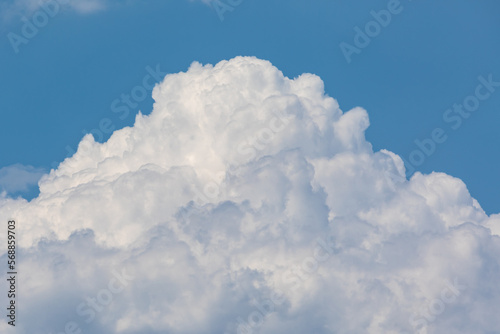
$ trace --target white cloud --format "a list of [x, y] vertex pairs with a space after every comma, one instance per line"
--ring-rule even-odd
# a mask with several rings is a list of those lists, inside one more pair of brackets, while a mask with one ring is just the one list
[[11, 193], [22, 192], [27, 191], [29, 188], [37, 185], [38, 181], [46, 172], [43, 168], [36, 168], [32, 166], [27, 166], [19, 164], [16, 164], [0, 168], [0, 190], [7, 193]]
[[[343, 113], [335, 100], [325, 94], [321, 79], [308, 73], [291, 80], [265, 60], [239, 57], [213, 65], [192, 64], [187, 72], [169, 75], [154, 90], [155, 108], [149, 116], [137, 115], [134, 126], [116, 131], [106, 143], [96, 143], [90, 134], [83, 138], [76, 154], [40, 180], [40, 196], [30, 202], [0, 197], [0, 217], [15, 217], [19, 225], [18, 234], [22, 247], [22, 313], [16, 333], [62, 332], [70, 320], [89, 333], [416, 333], [483, 333], [497, 331], [499, 259], [500, 243], [497, 216], [488, 217], [472, 197], [462, 181], [442, 173], [416, 174], [408, 181], [398, 182], [387, 175], [405, 175], [401, 158], [385, 150], [374, 152], [363, 134], [369, 124], [367, 112], [359, 107]], [[105, 295], [115, 270], [124, 270], [134, 277], [121, 292]], [[91, 309], [85, 298], [96, 298], [95, 317], [87, 323]], [[3, 333], [10, 330], [0, 324]]]

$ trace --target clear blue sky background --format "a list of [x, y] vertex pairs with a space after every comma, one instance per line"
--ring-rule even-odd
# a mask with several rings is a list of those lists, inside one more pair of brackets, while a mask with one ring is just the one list
[[[18, 163], [50, 170], [54, 162], [61, 162], [67, 155], [66, 146], [76, 147], [84, 132], [99, 127], [100, 119], [109, 118], [117, 128], [132, 125], [135, 112], [150, 113], [153, 101], [149, 94], [128, 117], [122, 120], [111, 109], [111, 102], [141, 83], [148, 66], [155, 68], [158, 63], [163, 72], [173, 73], [186, 70], [191, 62], [214, 63], [240, 55], [249, 55], [269, 60], [291, 78], [308, 71], [324, 79], [326, 93], [337, 99], [343, 111], [359, 105], [367, 110], [372, 123], [366, 135], [376, 151], [385, 147], [407, 159], [416, 146], [414, 140], [428, 138], [433, 129], [441, 127], [449, 137], [416, 169], [425, 173], [440, 171], [461, 178], [488, 214], [500, 212], [500, 153], [500, 87], [467, 119], [454, 131], [443, 119], [444, 111], [474, 93], [480, 75], [486, 78], [491, 74], [494, 81], [500, 81], [500, 2], [494, 0], [460, 1], [402, 0], [402, 9], [380, 33], [348, 63], [339, 46], [342, 41], [354, 45], [355, 25], [363, 29], [373, 18], [369, 11], [386, 9], [389, 1], [291, 0], [245, 0], [220, 20], [214, 8], [199, 1], [176, 0], [122, 1], [109, 0], [103, 10], [85, 14], [70, 10], [61, 12], [15, 53], [7, 37], [8, 32], [20, 34], [24, 22], [14, 16], [0, 24], [0, 168]], [[20, 194], [31, 199], [36, 193], [36, 189]]]

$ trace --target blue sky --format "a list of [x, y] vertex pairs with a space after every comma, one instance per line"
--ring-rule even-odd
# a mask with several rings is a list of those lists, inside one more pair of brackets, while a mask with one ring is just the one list
[[[500, 88], [480, 103], [479, 107], [455, 129], [442, 118], [447, 109], [473, 95], [480, 81], [478, 77], [500, 81], [500, 20], [500, 4], [496, 1], [401, 1], [389, 24], [381, 29], [359, 53], [352, 54], [349, 63], [340, 48], [342, 42], [355, 46], [355, 27], [362, 29], [375, 18], [369, 13], [387, 9], [391, 1], [359, 1], [355, 3], [326, 0], [300, 1], [245, 0], [219, 17], [214, 7], [200, 1], [161, 0], [94, 2], [100, 6], [85, 8], [66, 8], [58, 13], [16, 52], [8, 38], [10, 32], [22, 36], [23, 14], [29, 21], [41, 9], [25, 10], [20, 6], [12, 10], [14, 1], [3, 1], [0, 46], [0, 108], [2, 115], [0, 126], [0, 168], [20, 164], [48, 171], [68, 155], [67, 147], [75, 149], [83, 134], [99, 127], [102, 119], [108, 119], [103, 128], [132, 126], [136, 112], [150, 113], [153, 103], [150, 93], [122, 119], [113, 110], [112, 103], [141, 84], [149, 69], [159, 68], [164, 74], [185, 71], [193, 61], [212, 64], [243, 54], [269, 60], [291, 78], [306, 72], [314, 73], [324, 80], [326, 93], [338, 100], [343, 111], [359, 105], [368, 111], [371, 123], [366, 136], [376, 150], [385, 148], [398, 154], [408, 161], [411, 153], [417, 148], [415, 141], [430, 138], [433, 129], [442, 128], [447, 138], [415, 169], [423, 172], [442, 171], [462, 179], [487, 213], [499, 212], [500, 178], [498, 171], [500, 139]], [[7, 189], [11, 195], [34, 196], [36, 190], [26, 191], [20, 186]]]

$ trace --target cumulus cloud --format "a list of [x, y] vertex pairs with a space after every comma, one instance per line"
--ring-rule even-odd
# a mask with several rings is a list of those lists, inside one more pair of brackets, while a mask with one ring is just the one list
[[[343, 113], [335, 99], [325, 94], [322, 79], [309, 73], [290, 80], [269, 62], [250, 57], [239, 57], [213, 65], [192, 64], [187, 72], [167, 75], [153, 90], [154, 108], [150, 115], [137, 114], [134, 126], [115, 131], [107, 142], [98, 144], [90, 134], [81, 140], [77, 152], [40, 180], [40, 195], [32, 201], [0, 197], [0, 216], [15, 218], [19, 226], [22, 317], [15, 333], [59, 333], [70, 327], [93, 333], [244, 333], [486, 333], [498, 330], [500, 261], [499, 215], [487, 216], [461, 180], [442, 173], [416, 174], [406, 181], [403, 161], [394, 153], [384, 150], [375, 152], [363, 134], [369, 125], [368, 113], [360, 107]], [[6, 324], [0, 324], [3, 333], [13, 332]]]

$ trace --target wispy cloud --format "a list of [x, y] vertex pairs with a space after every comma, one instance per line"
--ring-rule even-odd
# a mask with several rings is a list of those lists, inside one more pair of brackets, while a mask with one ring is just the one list
[[12, 1], [5, 1], [0, 4], [0, 8], [1, 18], [8, 23], [13, 20], [23, 17], [30, 17], [37, 11], [44, 8], [57, 8], [57, 10], [72, 10], [82, 14], [88, 14], [105, 9], [108, 5], [108, 0], [14, 0]]
[[36, 168], [32, 166], [27, 166], [20, 164], [16, 164], [1, 168], [0, 169], [0, 190], [9, 193], [16, 193], [26, 191], [28, 191], [30, 187], [37, 185], [40, 178], [47, 172], [42, 168]]

